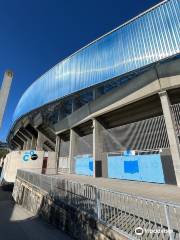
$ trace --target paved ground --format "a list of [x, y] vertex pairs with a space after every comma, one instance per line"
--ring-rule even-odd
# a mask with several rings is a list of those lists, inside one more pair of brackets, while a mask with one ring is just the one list
[[91, 184], [101, 188], [110, 189], [114, 190], [112, 191], [122, 192], [130, 194], [136, 195], [153, 199], [158, 200], [172, 202], [179, 204], [180, 204], [180, 188], [176, 186], [172, 185], [162, 184], [158, 184], [141, 182], [122, 180], [114, 179], [100, 178], [96, 178], [85, 176], [70, 174], [61, 174], [57, 176], [61, 177], [60, 176], [67, 179], [71, 179], [73, 181], [87, 184]]
[[66, 235], [59, 230], [52, 226], [32, 216], [33, 215], [18, 205], [14, 204], [11, 198], [11, 193], [9, 192], [5, 192], [0, 189], [0, 239], [5, 240], [70, 240], [71, 238]]

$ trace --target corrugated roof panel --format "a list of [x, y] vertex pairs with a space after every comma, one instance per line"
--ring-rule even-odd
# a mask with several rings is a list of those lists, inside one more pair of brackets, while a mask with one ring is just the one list
[[58, 64], [39, 78], [25, 91], [18, 104], [14, 114], [14, 120], [30, 111], [55, 100], [89, 87], [145, 66], [149, 64], [174, 55], [180, 52], [180, 0], [168, 0], [150, 11], [121, 27], [99, 39]]

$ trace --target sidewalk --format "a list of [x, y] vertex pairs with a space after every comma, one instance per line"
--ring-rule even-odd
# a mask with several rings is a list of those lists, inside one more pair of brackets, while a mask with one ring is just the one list
[[56, 175], [56, 177], [60, 177], [71, 180], [75, 182], [94, 185], [100, 188], [110, 189], [117, 192], [121, 192], [152, 199], [162, 201], [172, 202], [175, 203], [180, 204], [180, 188], [174, 185], [160, 184], [133, 181], [123, 180], [114, 179], [102, 178], [95, 178], [87, 176], [78, 175], [72, 174], [58, 174], [60, 175]]
[[5, 192], [0, 189], [0, 239], [5, 240], [61, 240], [70, 240], [72, 239], [53, 226], [44, 222], [36, 217], [32, 217], [34, 216], [29, 212], [24, 209], [20, 206], [13, 203], [11, 196], [11, 192]]

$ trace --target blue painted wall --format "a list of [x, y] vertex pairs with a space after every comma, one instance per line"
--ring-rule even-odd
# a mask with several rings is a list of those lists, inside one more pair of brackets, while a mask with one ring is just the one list
[[48, 71], [37, 80], [25, 91], [18, 104], [14, 114], [14, 121], [26, 113], [43, 105], [68, 95], [97, 84], [121, 75], [140, 68], [157, 61], [179, 53], [180, 53], [180, 0], [170, 0], [161, 4], [161, 5], [146, 13], [124, 26], [120, 27], [86, 47], [75, 53], [75, 54], [64, 60]]
[[82, 155], [74, 157], [75, 161], [75, 173], [81, 175], [93, 176], [93, 159], [91, 155]]
[[142, 181], [160, 183], [165, 183], [160, 154], [147, 154], [149, 155], [144, 155], [124, 156], [116, 155], [114, 156], [108, 155], [108, 177], [110, 178], [114, 178], [131, 180]]

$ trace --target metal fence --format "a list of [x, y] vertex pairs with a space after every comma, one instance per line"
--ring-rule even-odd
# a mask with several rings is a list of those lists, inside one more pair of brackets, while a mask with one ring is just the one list
[[64, 203], [86, 212], [90, 214], [99, 221], [114, 229], [124, 235], [128, 237], [128, 239], [140, 239], [159, 240], [163, 239], [176, 240], [180, 239], [180, 205], [173, 204], [149, 199], [132, 195], [119, 192], [114, 192], [110, 190], [97, 188], [96, 186], [78, 183], [73, 181], [67, 180], [60, 176], [51, 176], [43, 175], [22, 170], [18, 170], [17, 177], [49, 193], [54, 200], [56, 204], [63, 202]]

